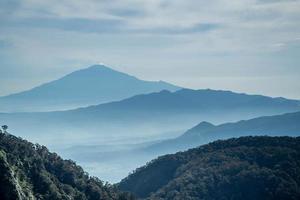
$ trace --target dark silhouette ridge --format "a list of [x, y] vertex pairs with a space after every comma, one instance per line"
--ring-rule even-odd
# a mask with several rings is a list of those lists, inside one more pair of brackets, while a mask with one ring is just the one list
[[269, 199], [282, 199], [295, 200], [300, 198], [300, 193], [299, 189], [300, 183], [300, 138], [284, 137], [271, 137], [261, 136], [259, 137], [244, 137], [215, 142], [193, 149], [183, 152], [159, 157], [153, 160], [146, 165], [137, 169], [130, 175], [119, 183], [119, 188], [125, 191], [129, 191], [134, 193], [139, 197], [144, 199], [155, 200], [192, 199], [214, 200], [215, 199], [242, 199], [249, 200], [256, 199], [260, 200]]
[[80, 200], [128, 200], [133, 199], [132, 195], [118, 191], [115, 187], [102, 181], [95, 177], [90, 177], [81, 167], [77, 165], [71, 160], [64, 160], [54, 153], [50, 153], [46, 147], [31, 143], [16, 137], [12, 135], [0, 133], [0, 200], [32, 200], [36, 199], [53, 200], [65, 200], [69, 199]]

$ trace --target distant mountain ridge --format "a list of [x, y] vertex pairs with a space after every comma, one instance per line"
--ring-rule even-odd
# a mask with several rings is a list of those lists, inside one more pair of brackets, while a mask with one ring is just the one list
[[166, 140], [156, 144], [154, 144], [146, 148], [146, 151], [161, 154], [172, 153], [193, 148], [206, 143], [221, 139], [227, 139], [233, 137], [239, 137], [251, 135], [257, 135], [280, 136], [300, 136], [300, 112], [296, 112], [294, 113], [289, 113], [280, 115], [259, 117], [248, 120], [242, 120], [237, 122], [231, 123], [226, 123], [218, 125], [214, 125], [208, 122], [202, 122], [192, 128], [188, 130], [182, 135], [174, 139]]
[[188, 89], [184, 88], [173, 92], [171, 91], [165, 90], [148, 94], [138, 95], [123, 100], [119, 102], [114, 102], [110, 104], [91, 106], [92, 109], [104, 107], [117, 107], [118, 109], [124, 107], [128, 109], [149, 109], [149, 105], [151, 109], [175, 109], [184, 111], [185, 110], [211, 110], [213, 107], [215, 110], [222, 109], [230, 109], [234, 108], [237, 109], [241, 107], [249, 106], [258, 108], [262, 108], [262, 109], [266, 107], [270, 109], [273, 107], [297, 108], [300, 108], [300, 100], [292, 100], [280, 97], [273, 98], [271, 97], [260, 95], [253, 95], [241, 93], [237, 93], [230, 91], [219, 90], [205, 89], [197, 89], [199, 90]]
[[103, 65], [93, 65], [91, 67], [73, 72], [57, 80], [41, 85], [30, 90], [2, 97], [0, 97], [0, 112], [22, 112], [45, 111], [64, 110], [104, 103], [121, 100], [135, 95], [161, 91], [162, 90], [166, 90], [175, 91], [181, 88], [162, 81], [144, 81], [132, 76], [112, 69]]
[[[164, 90], [160, 92], [138, 95], [119, 101], [66, 111], [52, 112], [18, 113], [5, 114], [0, 112], [0, 120], [12, 128], [14, 132], [23, 133], [22, 137], [32, 140], [49, 135], [57, 141], [55, 135], [58, 134], [62, 135], [72, 133], [71, 139], [80, 134], [83, 130], [88, 133], [93, 137], [104, 139], [113, 137], [129, 136], [133, 137], [140, 136], [142, 129], [144, 137], [167, 132], [174, 132], [180, 130], [185, 130], [191, 127], [200, 121], [208, 121], [214, 123], [222, 123], [244, 119], [249, 119], [261, 116], [267, 116], [300, 111], [300, 101], [281, 98], [273, 98], [265, 96], [241, 94], [228, 91], [183, 89], [173, 92]], [[40, 142], [48, 145], [49, 138], [37, 142]], [[33, 138], [27, 138], [27, 134], [31, 135], [35, 134]], [[86, 135], [85, 140], [89, 137]], [[70, 137], [67, 137], [69, 142]]]
[[66, 114], [71, 114], [75, 116], [79, 114], [83, 115], [91, 115], [102, 118], [105, 114], [105, 118], [121, 118], [125, 117], [129, 120], [132, 119], [140, 121], [144, 121], [161, 118], [170, 117], [170, 118], [177, 117], [182, 119], [182, 122], [190, 120], [195, 121], [201, 119], [214, 122], [212, 123], [222, 123], [230, 121], [235, 121], [241, 119], [249, 119], [260, 116], [282, 114], [284, 113], [300, 111], [300, 101], [287, 99], [281, 97], [276, 98], [260, 95], [250, 95], [228, 91], [205, 89], [194, 90], [192, 89], [182, 89], [172, 92], [165, 90], [148, 94], [137, 95], [120, 101], [81, 108], [63, 112]]
[[[98, 151], [97, 152], [96, 147], [87, 147], [77, 150], [73, 148], [73, 152], [69, 151], [71, 158], [81, 162], [84, 166], [88, 166], [96, 160], [94, 159], [105, 160], [112, 163], [118, 162], [120, 166], [127, 166], [127, 170], [123, 167], [115, 167], [124, 175], [150, 160], [162, 155], [175, 153], [179, 151], [185, 151], [191, 148], [195, 148], [201, 145], [221, 139], [226, 139], [234, 137], [255, 136], [300, 136], [300, 112], [292, 113], [272, 116], [260, 117], [248, 120], [244, 120], [231, 123], [226, 123], [218, 125], [214, 125], [208, 122], [202, 122], [187, 131], [182, 131], [180, 136], [178, 136], [173, 139], [167, 139], [137, 146], [131, 148], [108, 152]], [[115, 176], [114, 182], [123, 177], [115, 175]], [[103, 176], [103, 173], [98, 175]], [[128, 158], [127, 160], [122, 158]], [[128, 162], [129, 159], [132, 162]]]

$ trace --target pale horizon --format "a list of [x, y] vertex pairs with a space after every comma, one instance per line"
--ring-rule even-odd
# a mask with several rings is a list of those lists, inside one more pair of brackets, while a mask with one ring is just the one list
[[1, 96], [25, 90], [46, 82], [56, 79], [68, 73], [96, 63], [105, 63], [117, 70], [125, 72], [145, 80], [161, 80], [192, 89], [211, 88], [271, 96], [279, 96], [296, 99], [300, 99], [300, 58], [300, 0], [281, 1], [277, 0], [249, 0], [237, 1], [229, 3], [225, 0], [206, 2], [185, 1], [153, 0], [142, 3], [134, 0], [116, 1], [73, 1], [65, 0], [52, 2], [48, 1], [18, 0], [5, 0], [0, 2], [0, 92]]
[[[214, 85], [212, 82], [215, 79], [219, 79], [221, 78], [211, 77], [207, 77], [204, 79], [212, 79], [210, 80], [202, 81], [202, 83], [203, 87], [197, 87], [197, 84], [195, 85], [191, 83], [187, 83], [184, 81], [181, 82], [177, 80], [178, 84], [174, 81], [171, 80], [169, 81], [161, 79], [155, 79], [155, 76], [151, 79], [147, 79], [146, 75], [144, 79], [143, 77], [142, 79], [143, 75], [139, 76], [140, 75], [131, 74], [121, 69], [120, 70], [106, 63], [100, 62], [93, 64], [80, 68], [75, 67], [73, 71], [66, 72], [60, 75], [57, 75], [51, 79], [38, 81], [28, 85], [24, 84], [21, 85], [15, 89], [13, 89], [10, 91], [1, 91], [0, 96], [5, 96], [21, 92], [30, 90], [34, 88], [43, 84], [57, 80], [75, 71], [82, 70], [94, 65], [105, 65], [105, 66], [117, 71], [125, 73], [133, 76], [139, 79], [147, 81], [164, 81], [177, 86], [184, 88], [196, 90], [203, 89], [221, 90], [230, 91], [238, 93], [243, 93], [252, 95], [260, 95], [274, 97], [274, 98], [279, 97], [287, 98], [296, 100], [300, 99], [297, 95], [286, 96], [270, 92], [266, 90], [257, 90], [249, 88], [248, 89], [243, 87], [238, 89], [239, 88], [230, 87], [230, 84], [234, 84], [234, 80], [230, 82], [231, 77], [223, 77], [223, 79], [227, 79], [229, 83], [227, 87], [223, 85], [223, 86]], [[201, 82], [198, 79], [197, 83]]]

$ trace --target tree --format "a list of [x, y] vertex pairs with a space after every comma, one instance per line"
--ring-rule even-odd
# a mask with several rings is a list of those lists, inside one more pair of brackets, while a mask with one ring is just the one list
[[5, 133], [8, 128], [8, 126], [6, 125], [2, 125], [2, 128]]

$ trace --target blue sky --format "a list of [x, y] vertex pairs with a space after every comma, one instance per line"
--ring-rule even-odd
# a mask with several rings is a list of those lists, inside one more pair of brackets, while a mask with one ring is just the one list
[[201, 1], [181, 0], [52, 0], [0, 0], [0, 96], [30, 88], [44, 82], [52, 80], [72, 71], [98, 63], [104, 63], [118, 70], [129, 73], [143, 79], [150, 80], [164, 80], [182, 86], [198, 89], [202, 88], [227, 89], [235, 91], [287, 97], [300, 99], [300, 0], [241, 0], [237, 1], [221, 0]]

